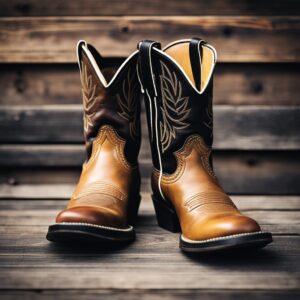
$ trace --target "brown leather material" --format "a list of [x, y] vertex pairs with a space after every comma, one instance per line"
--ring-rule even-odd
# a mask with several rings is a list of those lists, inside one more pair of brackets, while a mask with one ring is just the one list
[[[189, 44], [187, 43], [181, 43], [183, 44], [179, 44], [175, 47], [171, 47], [165, 50], [166, 53], [176, 60], [176, 61], [182, 68], [193, 84], [195, 85], [195, 81], [193, 76], [190, 57], [189, 50]], [[203, 57], [201, 66], [201, 70], [202, 76], [201, 75], [202, 80], [200, 83], [201, 89], [209, 79], [209, 75], [211, 71], [212, 67], [211, 61], [213, 60], [213, 56], [211, 51], [206, 47], [202, 45]]]
[[[187, 139], [183, 148], [175, 153], [178, 163], [177, 170], [171, 175], [163, 175], [161, 181], [161, 187], [165, 200], [161, 199], [161, 201], [170, 201], [174, 207], [178, 216], [183, 236], [191, 240], [204, 240], [217, 237], [221, 237], [236, 234], [261, 231], [259, 225], [253, 220], [241, 214], [226, 193], [222, 189], [217, 180], [209, 163], [209, 156], [212, 150], [207, 147], [200, 136], [194, 135]], [[158, 186], [159, 171], [155, 170], [152, 176], [152, 188], [155, 195], [159, 195]]]
[[[127, 158], [132, 164], [136, 164], [140, 145], [140, 140], [141, 136], [140, 131], [140, 88], [136, 72], [136, 59], [135, 55], [128, 64], [123, 69], [113, 83], [109, 87], [105, 88], [99, 80], [95, 71], [91, 63], [85, 53], [82, 53], [81, 68], [81, 77], [83, 98], [84, 110], [84, 132], [88, 157], [90, 156], [92, 149], [92, 142], [102, 125], [111, 125], [126, 142], [125, 150]], [[110, 68], [103, 69], [103, 74], [110, 73], [114, 71]]]
[[89, 160], [83, 166], [82, 173], [80, 179], [68, 205], [66, 210], [63, 211], [57, 216], [56, 223], [67, 222], [90, 223], [105, 226], [122, 228], [127, 225], [127, 214], [128, 200], [137, 202], [139, 193], [139, 174], [137, 166], [133, 167], [128, 163], [124, 155], [124, 151], [125, 141], [118, 136], [113, 128], [106, 125], [101, 128], [97, 137], [93, 142], [93, 151]]
[[[136, 75], [136, 58], [134, 57], [128, 61], [111, 84], [105, 86], [98, 77], [95, 67], [86, 53], [82, 52], [80, 56], [81, 76], [84, 110], [84, 130], [87, 152], [87, 159], [83, 165], [81, 176], [73, 194], [66, 208], [57, 215], [56, 223], [70, 223], [93, 224], [106, 227], [124, 229], [134, 222], [132, 211], [137, 211], [139, 203], [140, 175], [137, 160], [140, 144], [140, 130], [139, 103], [140, 91]], [[102, 74], [113, 71], [110, 67], [106, 72], [102, 70]]]
[[[165, 49], [165, 53], [156, 49], [149, 49], [157, 92], [157, 96], [149, 95], [145, 102], [149, 128], [149, 132], [154, 133], [153, 141], [151, 146], [154, 169], [152, 176], [153, 198], [159, 225], [172, 231], [177, 231], [177, 217], [182, 231], [182, 238], [193, 242], [204, 241], [216, 238], [241, 234], [256, 233], [261, 231], [260, 226], [252, 219], [241, 214], [230, 198], [221, 187], [213, 171], [211, 144], [213, 140], [212, 82], [212, 76], [216, 59], [215, 52], [211, 45], [206, 44], [203, 48], [203, 55], [201, 60], [197, 60], [190, 58], [189, 44], [188, 40], [173, 43]], [[196, 61], [201, 61], [202, 65], [198, 68], [201, 72], [201, 94], [195, 87], [191, 63]], [[151, 105], [155, 112], [150, 115]]]

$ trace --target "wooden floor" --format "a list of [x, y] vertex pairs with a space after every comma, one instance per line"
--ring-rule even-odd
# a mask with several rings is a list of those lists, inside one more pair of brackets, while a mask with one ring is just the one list
[[300, 220], [299, 216], [300, 204], [300, 196], [232, 196], [238, 207], [248, 215], [255, 218], [263, 225], [263, 229], [271, 231], [274, 235], [274, 243], [268, 246], [265, 250], [237, 255], [221, 255], [205, 256], [184, 254], [178, 248], [178, 234], [173, 234], [163, 230], [157, 226], [149, 193], [144, 192], [139, 220], [136, 227], [137, 237], [136, 241], [121, 249], [110, 249], [81, 246], [77, 248], [73, 247], [60, 247], [47, 241], [45, 237], [48, 225], [52, 223], [57, 212], [66, 205], [67, 196], [74, 186], [62, 185], [0, 186], [0, 231], [1, 235], [0, 246], [0, 299], [72, 299], [80, 295], [85, 299], [107, 298], [122, 299], [189, 299], [193, 297], [204, 299], [236, 299], [240, 297], [247, 299], [299, 299], [300, 295]]
[[[0, 0], [0, 299], [137, 299], [239, 299], [300, 299], [300, 82], [300, 6], [298, 0], [233, 0], [156, 0], [152, 1], [126, 0], [42, 0]], [[77, 180], [85, 157], [82, 132], [82, 100], [80, 78], [76, 61], [75, 48], [77, 41], [83, 39], [95, 46], [103, 56], [108, 56], [114, 65], [136, 50], [137, 41], [148, 39], [160, 41], [164, 46], [173, 41], [193, 37], [203, 37], [218, 50], [218, 61], [214, 81], [214, 169], [221, 184], [227, 192], [241, 195], [232, 197], [240, 209], [260, 222], [264, 230], [270, 230], [274, 235], [274, 242], [263, 251], [236, 255], [201, 256], [183, 254], [178, 247], [178, 236], [157, 227], [149, 192], [149, 176], [152, 166], [144, 107], [142, 106], [142, 120], [143, 140], [139, 160], [142, 174], [143, 198], [139, 221], [136, 228], [137, 240], [124, 249], [76, 248], [59, 247], [45, 240], [48, 225], [52, 223], [58, 211], [65, 206]]]

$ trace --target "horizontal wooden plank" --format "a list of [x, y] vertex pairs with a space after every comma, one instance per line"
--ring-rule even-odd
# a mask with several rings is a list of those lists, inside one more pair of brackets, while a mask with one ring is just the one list
[[188, 289], [164, 290], [166, 289], [144, 290], [141, 289], [137, 290], [121, 290], [117, 289], [113, 290], [107, 290], [103, 289], [99, 290], [94, 290], [82, 289], [80, 290], [24, 290], [20, 291], [16, 290], [0, 290], [0, 296], [2, 300], [16, 300], [20, 299], [25, 300], [50, 300], [55, 299], [72, 300], [80, 295], [80, 299], [87, 300], [101, 299], [106, 300], [110, 299], [125, 300], [138, 300], [142, 299], [149, 300], [174, 300], [198, 299], [207, 300], [216, 300], [220, 299], [224, 300], [239, 299], [258, 299], [262, 300], [283, 299], [295, 300], [300, 298], [300, 291], [284, 291], [258, 290], [247, 291], [230, 289], [216, 291], [210, 290], [198, 289], [186, 290]]
[[[68, 200], [74, 189], [74, 185], [66, 184], [23, 185], [11, 186], [2, 184], [0, 187], [0, 209], [3, 213], [1, 216], [1, 224], [14, 226], [16, 217], [19, 225], [38, 225], [47, 224], [47, 222], [51, 222], [57, 212], [65, 207]], [[264, 230], [270, 230], [277, 235], [296, 235], [300, 234], [300, 221], [297, 216], [300, 209], [300, 200], [299, 196], [252, 196], [232, 195], [231, 197], [239, 209], [246, 214], [250, 215], [260, 221], [263, 226]], [[156, 224], [153, 207], [148, 186], [142, 185], [142, 200], [139, 213], [142, 217], [139, 220], [138, 224], [148, 226], [152, 224]]]
[[84, 38], [98, 48], [104, 56], [126, 56], [136, 49], [137, 41], [147, 38], [158, 40], [165, 44], [173, 40], [196, 36], [202, 36], [219, 50], [219, 61], [226, 62], [300, 62], [299, 39], [300, 17], [261, 17], [241, 16], [237, 17], [227, 16], [170, 16], [163, 18], [159, 16], [144, 17], [138, 16], [126, 16], [122, 17], [36, 17], [0, 18], [0, 41], [1, 45], [0, 56], [0, 62], [12, 63], [23, 62], [76, 62], [76, 57], [74, 49], [78, 40]]
[[49, 243], [44, 239], [47, 226], [7, 226], [5, 231], [1, 233], [5, 239], [5, 243], [1, 245], [0, 263], [2, 272], [0, 272], [0, 289], [37, 289], [96, 288], [127, 289], [159, 289], [163, 288], [174, 289], [204, 289], [214, 284], [214, 290], [225, 289], [232, 285], [235, 289], [255, 289], [293, 290], [298, 288], [299, 282], [298, 261], [300, 236], [275, 236], [274, 241], [265, 251], [248, 253], [231, 256], [211, 257], [187, 256], [182, 254], [178, 248], [178, 234], [173, 234], [156, 227], [143, 227], [137, 228], [138, 239], [124, 250], [113, 252], [109, 249], [74, 247], [61, 248]]
[[182, 1], [176, 0], [168, 0], [162, 1], [158, 0], [150, 1], [146, 4], [137, 0], [122, 1], [118, 0], [76, 0], [70, 1], [48, 0], [41, 1], [33, 0], [13, 0], [9, 1], [1, 1], [0, 6], [0, 16], [54, 16], [91, 15], [135, 15], [228, 15], [300, 15], [300, 10], [298, 0], [264, 0], [256, 1], [242, 0], [238, 1], [224, 0], [217, 0], [210, 2], [202, 0], [195, 1], [191, 0]]
[[[15, 186], [0, 184], [0, 205], [1, 211], [38, 210], [52, 210], [60, 208], [63, 208], [75, 189], [75, 185], [71, 184], [55, 184], [17, 185]], [[231, 195], [232, 199], [239, 209], [243, 211], [300, 211], [300, 196], [279, 196], [257, 195], [253, 196], [245, 195]], [[142, 214], [153, 214], [153, 207], [151, 197], [151, 193], [146, 186], [146, 188], [142, 187], [142, 193], [141, 191], [142, 200], [140, 210]]]
[[[289, 195], [300, 194], [299, 178], [300, 160], [300, 151], [214, 151], [214, 169], [221, 183], [227, 192], [237, 194], [287, 194]], [[42, 145], [36, 146], [31, 145], [18, 147], [14, 146], [4, 149], [0, 154], [0, 160], [1, 166], [0, 179], [2, 183], [21, 184], [75, 183], [78, 179], [80, 171], [80, 165], [84, 159], [81, 146], [65, 146], [67, 145], [56, 146]], [[143, 184], [149, 187], [149, 177], [152, 167], [150, 160], [146, 160], [140, 159], [140, 165], [143, 178]]]
[[[0, 205], [1, 209], [0, 214], [1, 217], [0, 226], [5, 226], [5, 231], [0, 231], [4, 239], [14, 239], [14, 237], [20, 230], [23, 237], [38, 233], [42, 235], [45, 231], [44, 227], [53, 222], [57, 213], [66, 207], [67, 200], [1, 200]], [[233, 200], [241, 210], [245, 214], [257, 220], [261, 225], [263, 230], [270, 231], [277, 236], [296, 235], [300, 235], [299, 204], [299, 198], [293, 197], [258, 197], [232, 196]], [[142, 199], [137, 226], [138, 233], [145, 226], [153, 232], [162, 231], [155, 225], [157, 224], [152, 203], [151, 204], [149, 192], [142, 195]], [[26, 252], [36, 252], [36, 248], [31, 245], [36, 243], [33, 239], [30, 244], [25, 243], [22, 245], [26, 247]], [[14, 253], [16, 254], [20, 251], [24, 252], [25, 248], [19, 248], [21, 241], [18, 241]], [[3, 243], [0, 247], [0, 254], [3, 249], [7, 249], [7, 244]], [[268, 201], [268, 205], [264, 205], [264, 201]], [[284, 205], [277, 203], [287, 203]], [[16, 224], [16, 218], [18, 221], [17, 226]], [[11, 255], [14, 252], [10, 251]]]
[[[6, 268], [4, 273], [0, 273], [1, 282], [0, 287], [7, 289], [24, 289], [28, 288], [35, 289], [65, 289], [67, 285], [71, 288], [81, 289], [85, 288], [90, 289], [108, 288], [109, 289], [126, 289], [141, 289], [142, 285], [144, 289], [202, 289], [212, 285], [216, 289], [226, 289], [230, 286], [235, 286], [236, 289], [243, 289], [248, 290], [257, 289], [294, 290], [298, 288], [299, 284], [297, 276], [294, 271], [290, 273], [289, 268], [294, 261], [284, 268], [282, 272], [269, 268], [263, 272], [257, 268], [253, 271], [241, 272], [226, 271], [226, 272], [215, 271], [208, 272], [208, 268], [200, 267], [201, 265], [193, 262], [194, 267], [192, 268], [188, 265], [190, 271], [188, 275], [183, 269], [177, 270], [174, 266], [178, 261], [173, 261], [166, 260], [167, 266], [152, 262], [152, 267], [150, 271], [148, 267], [142, 274], [140, 268], [131, 269], [129, 264], [125, 265], [126, 270], [120, 268], [120, 270], [112, 270], [111, 264], [103, 270], [104, 266], [101, 264], [95, 264], [99, 270], [89, 268], [91, 267], [71, 268], [50, 268], [46, 271], [40, 268], [36, 268], [26, 267], [15, 270]], [[285, 252], [281, 251], [280, 254], [286, 256]], [[153, 261], [157, 258], [150, 257]], [[158, 274], [157, 270], [162, 270]]]
[[[300, 69], [298, 64], [220, 64], [217, 66], [214, 80], [214, 104], [255, 105], [300, 105], [300, 98], [295, 95], [300, 95], [300, 85], [298, 84], [300, 73]], [[0, 91], [1, 89], [0, 102], [1, 105], [31, 105], [64, 104], [81, 104], [82, 100], [80, 82], [78, 68], [77, 64], [33, 64], [29, 65], [25, 64], [7, 64], [0, 67]]]
[[[290, 107], [248, 106], [215, 106], [214, 111], [214, 149], [241, 149], [245, 150], [254, 149], [300, 149], [300, 106]], [[82, 117], [82, 111], [81, 106], [73, 105], [54, 105], [52, 106], [35, 106], [27, 107], [14, 106], [16, 107], [4, 106], [0, 106], [0, 140], [4, 143], [26, 142], [27, 143], [76, 143], [83, 142]], [[144, 157], [148, 158], [150, 157], [147, 139], [147, 133], [145, 121], [145, 116], [143, 116], [144, 130], [144, 142], [145, 147], [142, 151]], [[0, 146], [0, 151], [7, 151], [11, 146]], [[70, 146], [65, 146], [65, 149], [71, 150]], [[24, 151], [29, 147], [31, 146], [25, 146]]]
[[[60, 292], [66, 293], [66, 300], [72, 294], [83, 292], [83, 296], [87, 299], [91, 296], [119, 295], [121, 300], [132, 294], [132, 300], [148, 291], [150, 299], [159, 299], [160, 291], [168, 289], [169, 293], [161, 293], [167, 297], [173, 294], [178, 299], [192, 291], [194, 295], [204, 291], [204, 297], [220, 292], [219, 296], [226, 300], [227, 294], [236, 296], [246, 292], [249, 297], [253, 290], [260, 292], [255, 295], [264, 300], [264, 291], [272, 291], [272, 296], [297, 295], [300, 279], [298, 266], [300, 221], [296, 214], [300, 207], [299, 197], [281, 197], [282, 207], [278, 209], [279, 197], [248, 197], [238, 196], [233, 199], [240, 203], [255, 201], [262, 204], [262, 209], [251, 206], [244, 212], [260, 221], [264, 230], [271, 230], [275, 241], [262, 251], [241, 252], [240, 254], [215, 256], [184, 255], [178, 248], [178, 235], [164, 230], [157, 226], [149, 200], [143, 201], [139, 221], [136, 227], [137, 237], [135, 242], [120, 249], [97, 246], [82, 245], [61, 247], [47, 241], [45, 237], [48, 225], [52, 223], [56, 213], [65, 205], [67, 201], [55, 200], [0, 200], [0, 232], [1, 236], [0, 251], [0, 294], [17, 300], [22, 291], [25, 298], [30, 295], [36, 297], [29, 291], [34, 289], [43, 299]], [[266, 202], [273, 203], [270, 211]], [[153, 297], [148, 290], [155, 290]], [[81, 291], [94, 288], [96, 291]], [[226, 289], [225, 298], [221, 296]], [[122, 295], [117, 292], [122, 288]], [[214, 289], [210, 289], [213, 283]], [[4, 294], [3, 289], [8, 290]]]
[[[0, 211], [0, 226], [6, 226], [7, 229], [9, 225], [10, 226], [15, 226], [17, 221], [18, 226], [39, 226], [43, 225], [45, 226], [53, 223], [58, 212], [66, 207], [67, 201], [65, 201], [64, 205], [57, 206], [53, 209], [41, 210], [29, 210], [24, 208], [21, 212], [16, 210], [11, 211], [3, 210]], [[286, 211], [270, 210], [267, 211], [263, 210], [248, 210], [243, 212], [248, 216], [258, 221], [262, 226], [264, 231], [264, 225], [287, 225], [287, 226], [300, 224], [299, 215], [299, 211], [293, 210]], [[156, 220], [154, 216], [154, 212], [151, 205], [151, 210], [147, 211], [144, 217], [145, 212], [141, 212], [141, 216], [137, 225], [145, 225], [149, 226], [156, 224]], [[293, 234], [300, 235], [300, 226], [293, 226], [289, 229], [298, 230]], [[283, 234], [286, 235], [286, 231], [282, 232], [279, 231], [278, 234], [281, 235]], [[9, 233], [8, 228], [5, 232]], [[291, 232], [287, 233], [291, 235]], [[4, 235], [1, 233], [2, 237]], [[22, 231], [25, 233], [25, 230]], [[279, 229], [277, 226], [277, 230]]]

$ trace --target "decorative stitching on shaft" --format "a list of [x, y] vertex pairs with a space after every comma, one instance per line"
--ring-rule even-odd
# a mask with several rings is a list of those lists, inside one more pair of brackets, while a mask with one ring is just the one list
[[[184, 171], [185, 167], [185, 158], [191, 154], [192, 150], [196, 150], [201, 157], [202, 165], [205, 171], [216, 181], [216, 177], [211, 167], [209, 162], [209, 158], [211, 153], [211, 148], [207, 146], [202, 138], [198, 135], [192, 135], [187, 138], [182, 148], [174, 153], [177, 161], [177, 167], [174, 173], [170, 175], [164, 174], [162, 178], [162, 183], [170, 184], [176, 182], [182, 175]], [[158, 174], [157, 170], [154, 170], [154, 174], [157, 178]]]
[[138, 119], [137, 112], [137, 107], [139, 99], [138, 100], [139, 94], [139, 86], [137, 78], [135, 69], [134, 68], [133, 73], [129, 67], [126, 78], [123, 80], [121, 92], [117, 94], [117, 100], [119, 107], [120, 111], [118, 113], [120, 116], [129, 122], [129, 129], [131, 138], [134, 140], [138, 137], [138, 127], [137, 123]]
[[162, 73], [160, 76], [160, 80], [162, 100], [161, 113], [162, 111], [162, 121], [160, 121], [160, 139], [162, 146], [162, 154], [166, 151], [171, 144], [172, 140], [176, 138], [176, 130], [183, 129], [189, 126], [190, 124], [186, 122], [186, 120], [189, 114], [191, 109], [188, 109], [188, 103], [189, 97], [182, 96], [182, 86], [181, 82], [177, 78], [175, 72], [171, 72], [166, 65], [160, 61]]
[[84, 121], [84, 131], [86, 135], [89, 129], [89, 128], [93, 126], [93, 122], [92, 119], [96, 112], [91, 110], [94, 110], [95, 106], [97, 103], [101, 98], [100, 96], [96, 96], [96, 91], [97, 83], [93, 83], [93, 78], [91, 74], [89, 76], [88, 72], [87, 67], [82, 61], [82, 69], [81, 75], [82, 91], [83, 97], [84, 115], [83, 117]]
[[125, 144], [125, 140], [118, 136], [117, 132], [110, 126], [109, 125], [105, 125], [100, 128], [100, 129], [96, 137], [93, 142], [92, 152], [91, 156], [89, 160], [84, 166], [84, 168], [88, 168], [88, 167], [91, 163], [97, 156], [98, 152], [101, 151], [101, 147], [104, 142], [106, 139], [110, 142], [115, 146], [116, 156], [119, 161], [122, 165], [123, 167], [129, 171], [136, 168], [136, 166], [131, 166], [127, 160], [124, 153]]

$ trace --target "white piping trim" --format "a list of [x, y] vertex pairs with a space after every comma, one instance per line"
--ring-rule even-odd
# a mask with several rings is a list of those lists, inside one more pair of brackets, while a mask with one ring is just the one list
[[257, 232], [243, 233], [230, 235], [221, 237], [212, 238], [204, 240], [198, 240], [200, 241], [194, 240], [192, 240], [187, 238], [182, 235], [181, 236], [181, 240], [188, 243], [193, 244], [199, 244], [206, 243], [212, 241], [224, 240], [229, 239], [236, 237], [244, 236], [248, 236], [260, 234], [264, 234], [266, 232], [259, 231]]
[[150, 45], [149, 50], [149, 61], [150, 65], [151, 77], [154, 89], [155, 97], [157, 97], [158, 93], [157, 95], [157, 91], [155, 81], [155, 77], [152, 71], [152, 62], [151, 55], [152, 45], [156, 43], [154, 42], [153, 41]]
[[153, 116], [152, 107], [152, 103], [151, 98], [148, 92], [148, 90], [146, 90], [146, 93], [148, 97], [150, 109], [150, 120], [151, 136], [151, 141], [153, 141], [153, 119], [152, 121]]
[[195, 87], [193, 83], [192, 83], [190, 79], [186, 74], [182, 68], [177, 62], [177, 61], [172, 58], [171, 56], [164, 52], [166, 50], [172, 46], [177, 44], [189, 42], [191, 40], [189, 39], [182, 39], [184, 40], [179, 40], [171, 43], [169, 44], [161, 50], [160, 50], [156, 48], [152, 48], [156, 51], [164, 55], [170, 59], [179, 69], [192, 87], [196, 92], [198, 94], [203, 94], [207, 86], [210, 81], [214, 69], [217, 61], [217, 53], [214, 47], [208, 44], [202, 45], [208, 48], [212, 53], [214, 57], [214, 63], [209, 74], [208, 79], [204, 87], [199, 92]]
[[108, 86], [108, 85], [106, 80], [104, 76], [100, 70], [100, 69], [97, 64], [92, 54], [86, 46], [82, 46], [83, 51], [84, 51], [88, 58], [91, 64], [99, 79], [105, 88], [106, 87]]
[[86, 46], [87, 44], [85, 40], [79, 40], [77, 43], [76, 50], [77, 62], [79, 67], [80, 73], [80, 75], [82, 71], [81, 69], [81, 65], [79, 55], [79, 45], [82, 43], [84, 43]]
[[128, 232], [133, 230], [133, 227], [130, 225], [128, 225], [128, 228], [118, 228], [106, 226], [99, 225], [95, 224], [80, 222], [62, 222], [60, 223], [56, 223], [53, 225], [76, 225], [85, 226], [101, 228], [106, 229], [117, 231]]
[[144, 88], [143, 86], [139, 75], [138, 64], [136, 66], [136, 70], [139, 83], [140, 83], [141, 89], [141, 93], [144, 94], [145, 93]]
[[87, 56], [89, 60], [92, 65], [93, 68], [102, 84], [106, 87], [107, 87], [107, 82], [105, 78], [99, 68], [94, 58], [94, 57], [91, 52], [86, 46], [82, 46], [82, 50], [84, 51]]
[[[90, 61], [94, 70], [96, 71], [97, 76], [105, 88], [108, 88], [115, 80], [121, 71], [124, 67], [132, 58], [134, 56], [138, 53], [138, 50], [137, 50], [130, 55], [121, 65], [116, 72], [108, 84], [107, 82], [99, 67], [94, 58], [92, 54], [88, 48], [86, 42], [81, 40], [77, 43], [78, 47], [80, 42], [84, 42], [85, 44], [82, 48]], [[80, 64], [80, 61], [78, 55], [78, 50], [77, 52], [77, 56], [79, 64]]]
[[[182, 40], [178, 40], [170, 43], [163, 48], [162, 51], [166, 51], [169, 48], [177, 44], [190, 42], [192, 40], [190, 39], [180, 39]], [[215, 60], [216, 62], [217, 60], [217, 52], [215, 48], [211, 45], [207, 43], [203, 46], [205, 46], [209, 48], [214, 52]]]
[[201, 44], [202, 42], [206, 43], [205, 42], [204, 40], [199, 40], [197, 50], [199, 58], [200, 66], [200, 89], [201, 91], [202, 80], [203, 76], [202, 75], [202, 62], [201, 53], [200, 46], [201, 48]]
[[157, 108], [156, 97], [154, 97], [155, 111], [155, 122], [156, 140], [156, 146], [157, 146], [159, 162], [160, 170], [158, 182], [158, 186], [161, 197], [165, 200], [165, 198], [162, 191], [161, 186], [162, 177], [163, 171], [161, 157], [159, 145], [158, 138], [158, 113]]

